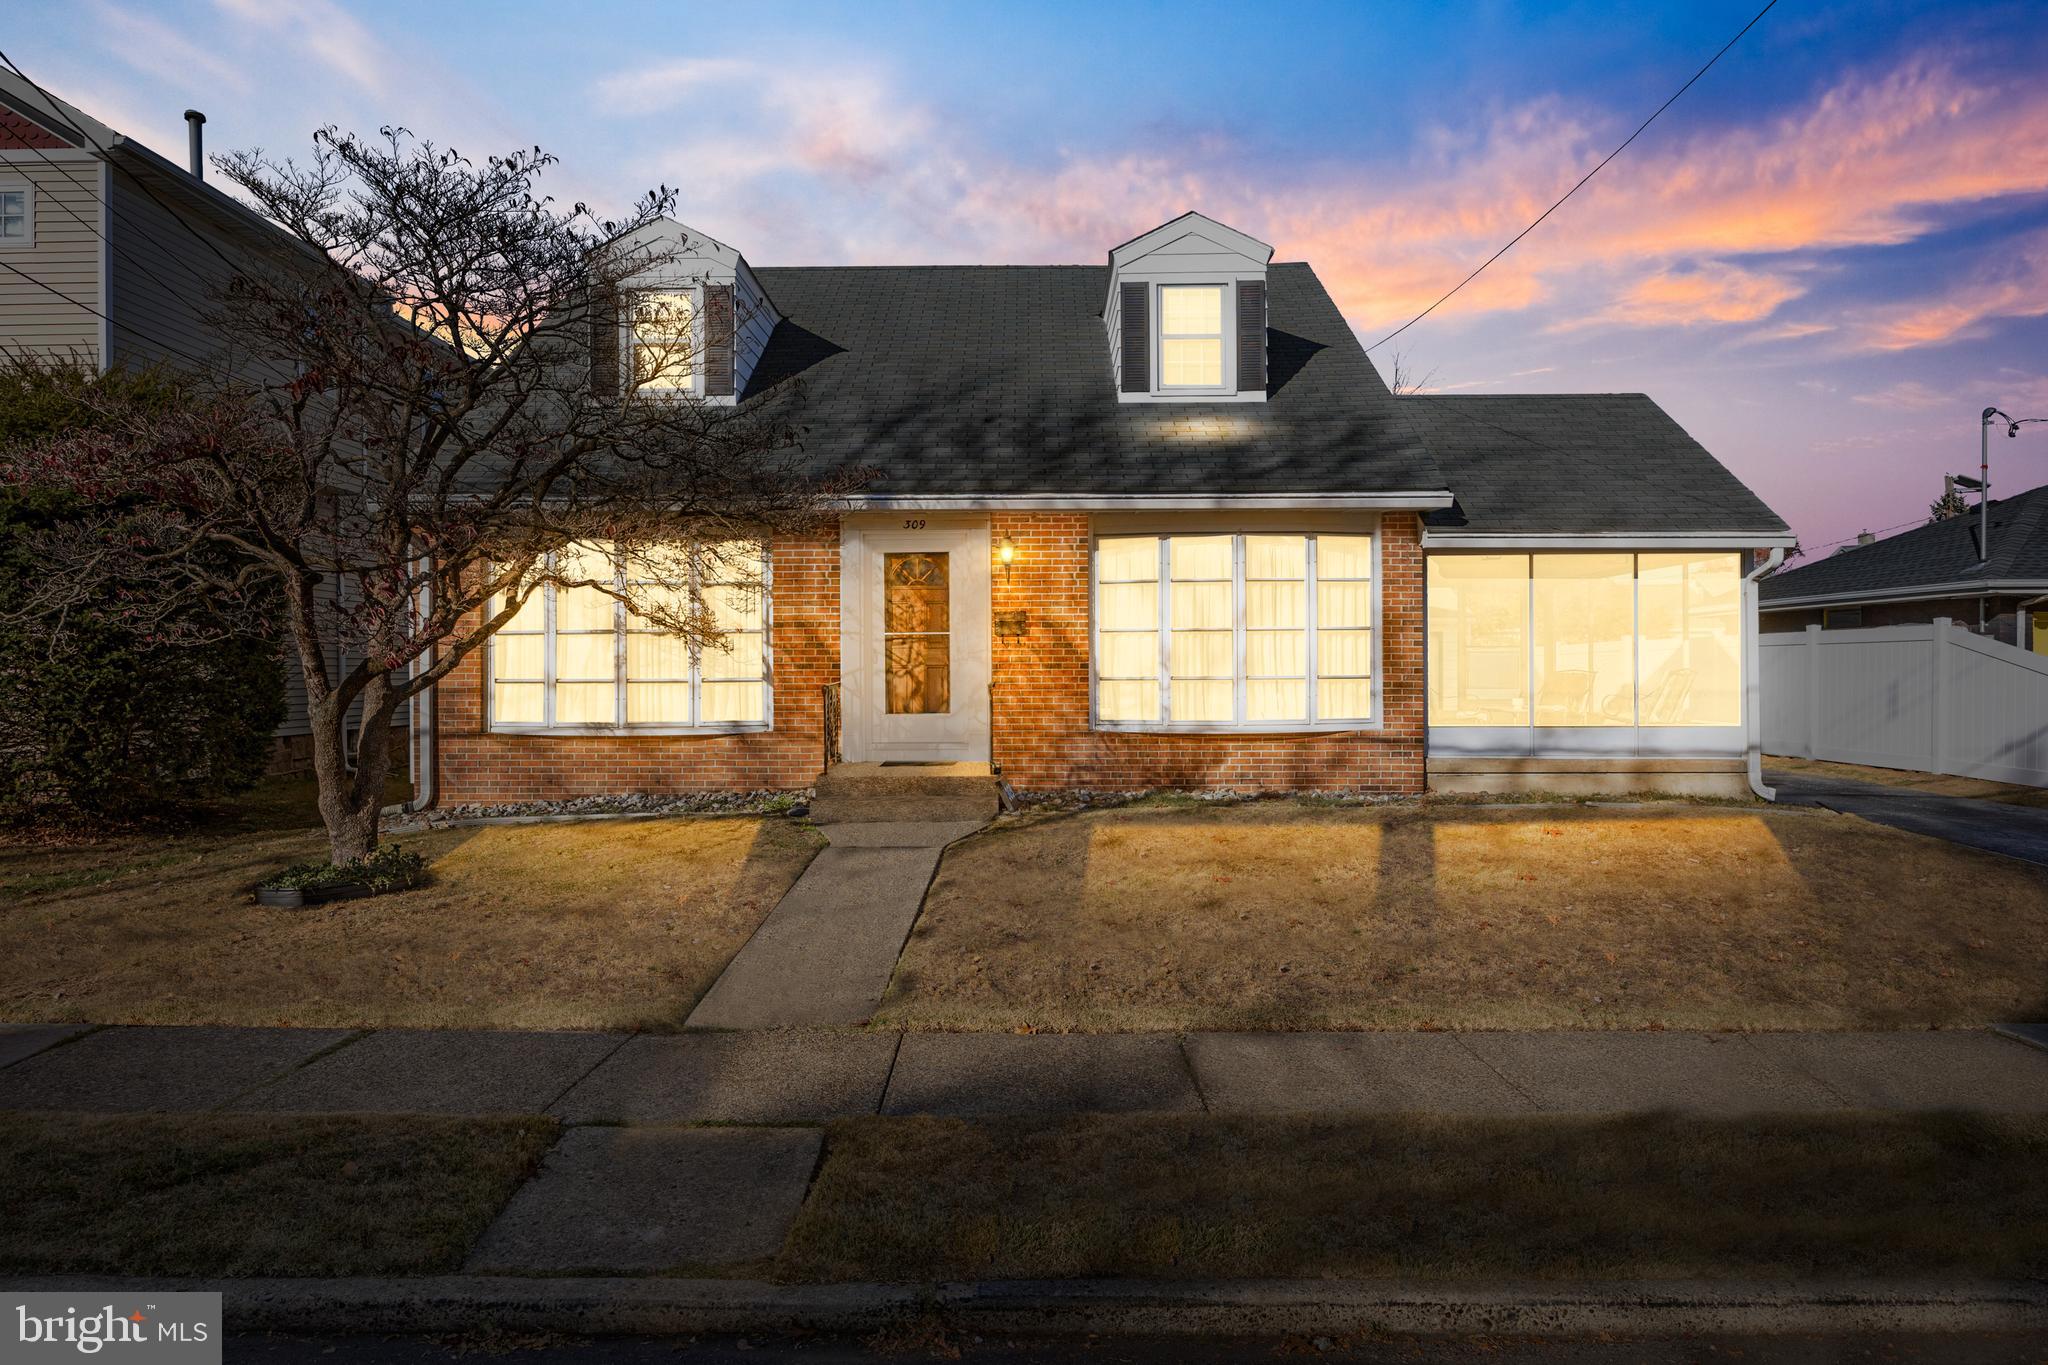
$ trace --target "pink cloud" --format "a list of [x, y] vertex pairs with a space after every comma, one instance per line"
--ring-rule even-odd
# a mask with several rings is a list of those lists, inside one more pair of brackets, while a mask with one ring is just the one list
[[2048, 316], [2048, 232], [2038, 232], [2016, 245], [2005, 247], [1974, 276], [1937, 297], [1905, 303], [1866, 315], [1858, 330], [1858, 344], [1867, 349], [1893, 351], [1941, 344], [1979, 334], [1992, 318]]

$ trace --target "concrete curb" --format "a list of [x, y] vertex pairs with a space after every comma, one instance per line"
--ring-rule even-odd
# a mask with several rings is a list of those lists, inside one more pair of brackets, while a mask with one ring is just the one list
[[1608, 1334], [1943, 1333], [2048, 1330], [2048, 1283], [1993, 1281], [1714, 1281], [1446, 1284], [1399, 1281], [1024, 1281], [928, 1285], [780, 1285], [738, 1280], [440, 1276], [390, 1279], [181, 1281], [48, 1277], [15, 1281], [12, 1290], [127, 1293], [185, 1289], [221, 1291], [228, 1330], [309, 1333], [451, 1333], [482, 1329], [605, 1335], [652, 1335], [797, 1329], [855, 1331], [931, 1314], [960, 1327], [1002, 1333], [1177, 1336], [1376, 1333], [1425, 1336], [1486, 1333], [1567, 1336]]

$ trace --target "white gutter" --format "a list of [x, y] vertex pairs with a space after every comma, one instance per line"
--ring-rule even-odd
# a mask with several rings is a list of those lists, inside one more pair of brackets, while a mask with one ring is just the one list
[[1772, 548], [1768, 558], [1743, 577], [1744, 687], [1745, 739], [1748, 783], [1752, 791], [1763, 801], [1776, 802], [1775, 790], [1764, 785], [1762, 771], [1761, 662], [1759, 581], [1783, 563], [1784, 548]]
[[1482, 549], [1531, 550], [1679, 549], [1790, 548], [1797, 540], [1790, 533], [1727, 532], [1473, 533], [1424, 528], [1421, 546], [1426, 550]]
[[1392, 492], [1233, 494], [1190, 495], [1033, 493], [1002, 495], [978, 494], [938, 495], [849, 495], [837, 501], [846, 511], [976, 511], [993, 510], [1102, 511], [1294, 509], [1361, 509], [1430, 510], [1452, 506], [1453, 496], [1447, 491], [1396, 491]]
[[1965, 581], [1927, 586], [1919, 585], [1903, 590], [1864, 590], [1774, 598], [1762, 610], [1783, 611], [1846, 603], [1926, 601], [1960, 597], [2007, 596], [2048, 592], [2048, 583], [2041, 580], [2003, 580], [1999, 581]]

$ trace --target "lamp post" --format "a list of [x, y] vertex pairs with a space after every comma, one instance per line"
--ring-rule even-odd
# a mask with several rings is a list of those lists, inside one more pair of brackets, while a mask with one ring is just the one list
[[2015, 419], [1995, 407], [1985, 407], [1980, 416], [1980, 478], [1978, 484], [1980, 496], [1980, 566], [1989, 563], [1989, 527], [1988, 434], [1994, 419], [2002, 419], [2007, 425], [2008, 438], [2017, 438], [2019, 426], [2048, 422], [2048, 418]]

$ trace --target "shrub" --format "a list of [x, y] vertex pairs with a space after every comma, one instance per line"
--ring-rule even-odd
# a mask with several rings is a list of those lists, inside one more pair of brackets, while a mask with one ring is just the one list
[[380, 894], [417, 885], [424, 875], [425, 861], [417, 852], [387, 843], [365, 858], [344, 864], [306, 863], [294, 865], [262, 883], [265, 889], [312, 891], [346, 885], [361, 884]]
[[[38, 543], [85, 510], [73, 496], [32, 488], [0, 489], [0, 817], [10, 821], [97, 818], [126, 821], [181, 812], [201, 799], [246, 789], [263, 773], [284, 708], [283, 666], [277, 643], [251, 628], [196, 644], [159, 642], [180, 637], [176, 630], [141, 633], [130, 626], [138, 584], [110, 584], [102, 601], [86, 611], [36, 615], [16, 609], [47, 565]], [[0, 371], [0, 442], [27, 440], [94, 420], [88, 400], [96, 386], [123, 386], [145, 395], [165, 390], [154, 376], [96, 376], [57, 366], [18, 364]]]

